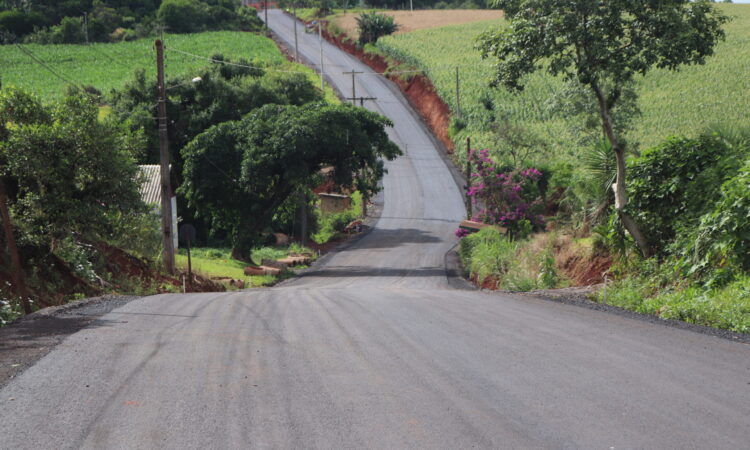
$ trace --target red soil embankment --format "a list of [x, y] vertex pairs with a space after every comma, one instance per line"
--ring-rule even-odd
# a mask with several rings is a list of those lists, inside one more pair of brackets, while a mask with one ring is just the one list
[[[421, 75], [412, 76], [408, 82], [394, 75], [385, 75], [392, 81], [397, 84], [414, 109], [418, 112], [423, 120], [446, 148], [449, 154], [455, 149], [453, 143], [449, 136], [448, 131], [450, 120], [450, 110], [447, 104], [439, 97], [432, 82], [427, 78]], [[323, 30], [323, 36], [331, 43], [350, 54], [356, 57], [375, 71], [382, 74], [390, 67], [383, 57], [377, 55], [367, 54], [350, 41], [346, 41]]]

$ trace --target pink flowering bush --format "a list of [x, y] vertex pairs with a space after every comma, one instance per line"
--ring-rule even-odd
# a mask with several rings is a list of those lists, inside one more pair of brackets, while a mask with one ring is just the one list
[[522, 239], [535, 230], [540, 230], [544, 228], [544, 220], [542, 215], [543, 205], [539, 184], [543, 174], [535, 168], [506, 170], [498, 166], [489, 156], [489, 150], [483, 150], [471, 150], [468, 156], [474, 168], [471, 185], [467, 193], [472, 199], [476, 212], [473, 220], [485, 223], [499, 225], [507, 228], [509, 236], [513, 239]]

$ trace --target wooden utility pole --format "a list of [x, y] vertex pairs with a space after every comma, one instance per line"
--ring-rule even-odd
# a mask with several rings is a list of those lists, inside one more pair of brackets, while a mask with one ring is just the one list
[[172, 195], [170, 171], [168, 134], [167, 125], [166, 93], [164, 71], [164, 48], [161, 40], [156, 40], [155, 44], [157, 53], [158, 111], [159, 143], [160, 149], [161, 201], [163, 249], [165, 269], [170, 275], [175, 273], [175, 262], [172, 223], [172, 208], [171, 199]]
[[29, 295], [25, 282], [24, 274], [15, 240], [13, 233], [13, 226], [8, 207], [8, 199], [5, 190], [5, 181], [0, 177], [0, 217], [2, 221], [8, 249], [10, 256], [10, 263], [11, 273], [15, 287], [16, 295], [19, 296], [24, 312], [29, 315], [32, 312]]
[[266, 28], [266, 32], [268, 32], [268, 0], [263, 0], [263, 11], [266, 16], [266, 20], [265, 22]]
[[364, 102], [367, 101], [373, 101], [378, 99], [375, 97], [365, 97], [361, 96], [357, 98], [352, 97], [348, 98], [345, 99], [348, 100], [352, 100], [354, 105], [356, 105], [356, 101], [359, 100], [360, 102], [360, 106], [364, 108]]
[[457, 66], [455, 71], [456, 85], [456, 102], [457, 116], [459, 117], [461, 116], [460, 95], [460, 88], [459, 69]]
[[318, 20], [319, 37], [320, 51], [320, 74], [321, 90], [324, 90], [324, 81], [323, 58], [323, 50], [322, 27], [322, 21]]
[[466, 197], [467, 219], [471, 221], [473, 214], [473, 210], [472, 199], [469, 193], [471, 186], [471, 161], [469, 155], [471, 150], [470, 139], [471, 138], [467, 138], [467, 149], [466, 172]]
[[298, 43], [297, 26], [297, 22], [298, 22], [296, 14], [296, 1], [293, 5], [294, 27], [294, 34], [295, 56], [295, 62], [299, 63]]
[[300, 244], [304, 247], [307, 243], [307, 198], [303, 190], [301, 188], [298, 195], [300, 219]]
[[352, 76], [352, 94], [351, 98], [353, 106], [354, 105], [356, 105], [356, 91], [355, 76], [364, 72], [359, 71], [356, 71], [353, 69], [349, 72], [343, 72], [343, 74]]

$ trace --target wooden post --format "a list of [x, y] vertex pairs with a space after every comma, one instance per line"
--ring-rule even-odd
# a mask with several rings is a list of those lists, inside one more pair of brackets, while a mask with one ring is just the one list
[[322, 27], [322, 22], [319, 18], [318, 23], [319, 34], [320, 54], [320, 76], [321, 90], [324, 91], [324, 80], [323, 57], [323, 50]]
[[158, 104], [159, 141], [160, 149], [161, 195], [161, 203], [163, 242], [163, 249], [165, 269], [169, 274], [174, 274], [175, 270], [175, 262], [174, 247], [172, 231], [172, 224], [171, 185], [169, 159], [169, 148], [167, 126], [166, 93], [164, 75], [164, 50], [162, 40], [156, 40], [157, 62]]
[[293, 4], [294, 27], [294, 33], [295, 55], [295, 62], [299, 63], [298, 43], [297, 26], [297, 22], [298, 22], [296, 14], [296, 0]]
[[5, 181], [0, 178], [0, 214], [3, 224], [8, 249], [10, 256], [10, 266], [16, 293], [19, 296], [24, 312], [29, 315], [32, 311], [30, 303], [29, 294], [25, 282], [24, 274], [14, 236], [12, 221], [8, 207], [8, 199], [5, 190]]
[[191, 243], [189, 237], [187, 240], [187, 246], [188, 268], [188, 282], [187, 284], [189, 289], [192, 289], [193, 276], [192, 274], [191, 253]]
[[455, 71], [456, 85], [456, 93], [455, 91], [456, 99], [456, 106], [457, 116], [461, 118], [462, 112], [461, 114], [460, 95], [460, 86], [459, 69], [457, 66]]
[[470, 138], [467, 138], [466, 176], [466, 199], [467, 217], [468, 221], [472, 219], [473, 211], [472, 199], [469, 193], [472, 184], [471, 181], [471, 163], [469, 155], [471, 150], [470, 142]]
[[300, 223], [300, 243], [303, 247], [306, 246], [307, 240], [307, 199], [305, 194], [303, 190], [300, 190], [298, 199], [299, 203]]

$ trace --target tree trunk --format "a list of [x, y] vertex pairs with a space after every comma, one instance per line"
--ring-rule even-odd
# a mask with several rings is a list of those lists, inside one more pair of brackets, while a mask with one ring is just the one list
[[0, 178], [0, 218], [2, 219], [3, 227], [10, 256], [12, 277], [16, 292], [20, 299], [24, 312], [29, 315], [32, 312], [29, 295], [25, 282], [23, 270], [13, 234], [13, 228], [8, 206], [8, 201], [5, 189], [5, 181]]
[[628, 201], [626, 189], [626, 171], [625, 150], [623, 146], [617, 138], [605, 96], [600, 88], [595, 82], [591, 86], [596, 96], [598, 102], [603, 129], [605, 135], [611, 144], [616, 156], [616, 162], [617, 174], [615, 183], [612, 187], [615, 197], [615, 208], [625, 228], [629, 232], [636, 242], [644, 257], [648, 258], [652, 256], [652, 252], [645, 237], [637, 224], [625, 211]]

